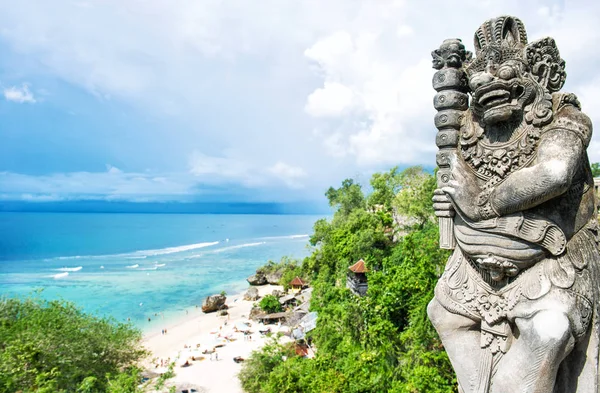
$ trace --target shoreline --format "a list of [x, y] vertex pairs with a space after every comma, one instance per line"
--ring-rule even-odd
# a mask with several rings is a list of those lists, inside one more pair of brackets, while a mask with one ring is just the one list
[[[246, 301], [243, 297], [250, 285], [242, 292], [227, 296], [226, 303], [229, 307], [227, 316], [218, 316], [216, 312], [210, 313], [203, 313], [200, 306], [179, 319], [166, 324], [167, 333], [163, 334], [159, 331], [145, 331], [142, 345], [153, 353], [142, 367], [149, 372], [160, 373], [167, 371], [165, 365], [168, 360], [175, 363], [175, 377], [167, 380], [165, 391], [172, 385], [196, 387], [207, 393], [243, 393], [237, 375], [242, 365], [233, 361], [233, 357], [247, 358], [251, 352], [263, 346], [269, 338], [258, 331], [269, 327], [274, 334], [280, 328], [276, 325], [262, 325], [248, 319], [249, 313], [256, 301]], [[261, 298], [276, 289], [282, 290], [281, 285], [256, 286]], [[245, 334], [235, 328], [246, 322], [250, 322], [250, 334]], [[181, 367], [187, 359], [189, 366]], [[202, 353], [205, 351], [212, 352], [214, 348], [214, 354]]]
[[[141, 330], [144, 337], [145, 342], [147, 338], [160, 335], [160, 330], [164, 328], [168, 330], [185, 323], [191, 319], [202, 315], [209, 316], [217, 313], [203, 313], [201, 309], [202, 302], [207, 296], [220, 293], [217, 291], [210, 293], [200, 299], [198, 304], [172, 310], [167, 309], [151, 315], [152, 322], [143, 321], [138, 324], [132, 322], [133, 326]], [[230, 299], [234, 299], [240, 297], [242, 298], [250, 286], [245, 279], [231, 283], [231, 287], [237, 290], [233, 294], [226, 293], [227, 300], [225, 304], [229, 304]], [[245, 282], [246, 288], [240, 291], [238, 288], [242, 287]], [[156, 323], [162, 321], [161, 323]]]

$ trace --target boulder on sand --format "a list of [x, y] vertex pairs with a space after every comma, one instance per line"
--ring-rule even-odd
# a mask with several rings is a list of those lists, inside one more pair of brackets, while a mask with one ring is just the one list
[[281, 279], [283, 275], [283, 270], [278, 270], [273, 272], [266, 275], [266, 279], [269, 284], [274, 285], [279, 285]]
[[272, 291], [272, 295], [277, 298], [278, 298], [282, 297], [284, 293], [280, 290], [279, 289], [275, 289]]
[[258, 290], [256, 287], [250, 287], [247, 291], [244, 296], [244, 300], [251, 301], [255, 301], [259, 299], [260, 298]]
[[255, 286], [266, 285], [268, 281], [264, 274], [260, 273], [255, 273], [257, 274], [252, 275], [247, 278], [248, 283], [251, 285]]
[[260, 316], [265, 315], [265, 312], [258, 306], [254, 306], [251, 310], [249, 314], [249, 319], [254, 320], [255, 320]]
[[205, 298], [202, 304], [202, 311], [206, 313], [213, 312], [224, 308], [227, 297], [219, 293]]

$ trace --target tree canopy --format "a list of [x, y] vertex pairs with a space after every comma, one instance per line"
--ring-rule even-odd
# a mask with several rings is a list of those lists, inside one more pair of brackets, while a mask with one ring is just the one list
[[[314, 289], [311, 301], [311, 311], [318, 311], [317, 328], [309, 333], [309, 339], [317, 349], [314, 359], [296, 357], [287, 347], [273, 343], [252, 355], [240, 374], [243, 388], [249, 393], [376, 392], [411, 393], [421, 392], [442, 393], [456, 392], [455, 377], [441, 343], [426, 314], [427, 303], [433, 296], [433, 288], [444, 267], [449, 252], [438, 248], [438, 232], [431, 207], [432, 194], [435, 187], [435, 177], [418, 166], [400, 172], [397, 168], [373, 175], [371, 182], [372, 193], [365, 195], [361, 185], [347, 178], [338, 189], [331, 188], [325, 193], [335, 211], [332, 219], [316, 221], [310, 240], [314, 252], [302, 262], [303, 275], [309, 278]], [[362, 258], [369, 268], [367, 296], [358, 297], [345, 287], [348, 267]], [[412, 225], [408, 228], [400, 228], [399, 215]], [[394, 240], [395, 229], [402, 229], [407, 235]]]
[[107, 318], [99, 318], [85, 313], [71, 303], [60, 301], [48, 301], [35, 297], [24, 299], [6, 298], [0, 299], [0, 392], [47, 393], [77, 392], [86, 393], [100, 392], [129, 393], [137, 392], [141, 381], [140, 370], [134, 366], [148, 354], [140, 344], [142, 337], [141, 332], [128, 325], [119, 323]]
[[591, 164], [592, 176], [595, 177], [600, 177], [600, 163], [593, 163]]

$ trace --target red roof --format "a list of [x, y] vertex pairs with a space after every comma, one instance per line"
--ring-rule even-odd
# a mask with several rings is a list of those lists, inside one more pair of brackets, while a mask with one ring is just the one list
[[305, 286], [306, 284], [300, 277], [296, 276], [290, 283], [291, 286]]
[[361, 259], [353, 265], [349, 267], [349, 271], [350, 270], [355, 273], [364, 273], [368, 272], [368, 268], [367, 268], [363, 259]]

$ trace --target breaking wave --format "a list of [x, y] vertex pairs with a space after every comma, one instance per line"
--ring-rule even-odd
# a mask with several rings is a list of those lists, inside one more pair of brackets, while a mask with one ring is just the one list
[[128, 253], [97, 255], [79, 256], [81, 255], [73, 256], [63, 256], [49, 259], [45, 259], [46, 261], [55, 260], [102, 259], [111, 258], [138, 259], [145, 259], [149, 257], [171, 254], [203, 248], [213, 246], [219, 244], [218, 240], [213, 242], [205, 242], [181, 246], [169, 247], [158, 249], [141, 250]]
[[84, 267], [80, 266], [77, 266], [79, 267], [64, 267], [56, 269], [57, 271], [68, 272], [74, 272], [79, 271]]
[[262, 239], [294, 239], [303, 238], [307, 238], [311, 235], [305, 234], [297, 234], [293, 235], [277, 236], [265, 237], [260, 238]]

